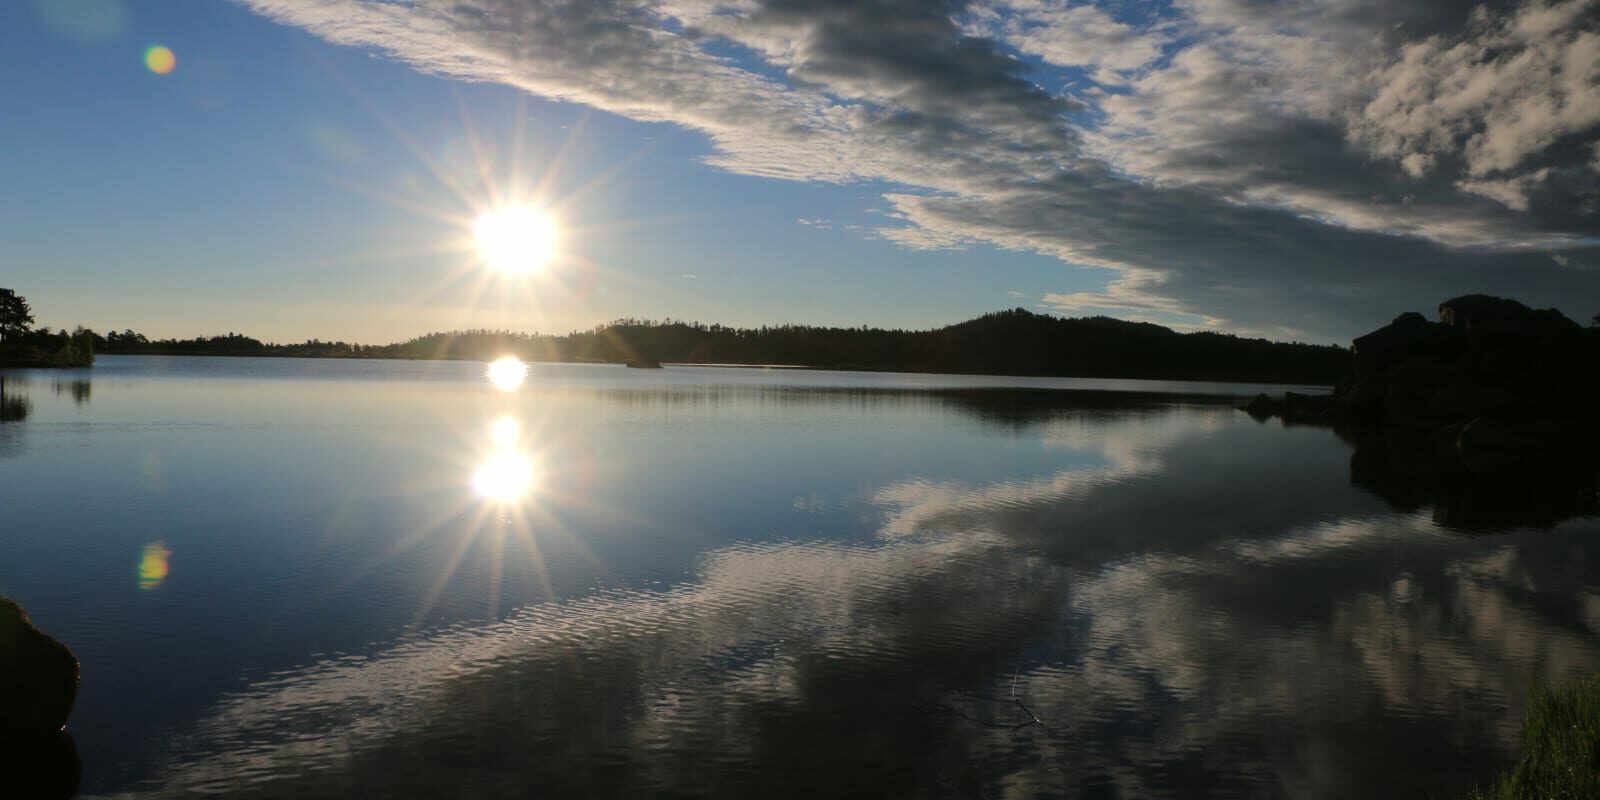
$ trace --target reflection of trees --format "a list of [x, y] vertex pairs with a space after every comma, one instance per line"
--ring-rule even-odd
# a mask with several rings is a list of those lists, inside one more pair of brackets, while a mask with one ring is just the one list
[[70, 392], [75, 404], [81, 406], [86, 404], [91, 400], [92, 386], [90, 380], [56, 381], [53, 385], [54, 392], [59, 396], [65, 392]]
[[1129, 412], [1166, 413], [1179, 404], [1227, 408], [1236, 398], [1220, 394], [1184, 394], [1120, 391], [1064, 391], [1056, 389], [1009, 388], [903, 388], [776, 385], [753, 383], [749, 384], [690, 384], [670, 386], [582, 389], [585, 402], [604, 407], [643, 411], [680, 412], [690, 408], [718, 413], [735, 413], [769, 404], [824, 410], [855, 408], [888, 414], [927, 410], [952, 410], [988, 425], [1024, 430], [1063, 417], [1090, 417], [1109, 422]]
[[24, 421], [31, 412], [31, 402], [21, 391], [21, 383], [15, 379], [0, 375], [0, 458], [11, 458], [21, 453], [23, 426], [10, 425], [4, 424]]
[[21, 393], [19, 383], [14, 379], [9, 380], [4, 376], [0, 376], [0, 423], [21, 421], [25, 419], [31, 411], [31, 405], [26, 396]]

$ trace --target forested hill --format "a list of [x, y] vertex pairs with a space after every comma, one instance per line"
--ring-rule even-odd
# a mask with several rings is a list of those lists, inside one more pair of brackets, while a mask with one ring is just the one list
[[1350, 372], [1350, 355], [1346, 348], [1274, 342], [1209, 332], [1179, 333], [1158, 325], [1097, 317], [1066, 319], [1032, 313], [1019, 308], [928, 331], [783, 326], [742, 329], [696, 323], [621, 320], [586, 331], [557, 336], [488, 331], [438, 332], [396, 345], [372, 346], [316, 341], [293, 345], [272, 345], [238, 335], [181, 341], [150, 341], [130, 331], [104, 338], [100, 351], [111, 353], [155, 353], [477, 359], [514, 355], [526, 360], [661, 363], [776, 364], [839, 369], [1051, 376], [1176, 378], [1331, 384]]

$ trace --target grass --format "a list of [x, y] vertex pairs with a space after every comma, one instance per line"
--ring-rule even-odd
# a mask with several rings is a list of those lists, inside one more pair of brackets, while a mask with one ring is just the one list
[[1600, 675], [1555, 686], [1537, 685], [1530, 688], [1528, 709], [1524, 718], [1522, 734], [1524, 756], [1516, 767], [1488, 787], [1476, 790], [1468, 796], [1472, 800], [1555, 800], [1600, 798]]

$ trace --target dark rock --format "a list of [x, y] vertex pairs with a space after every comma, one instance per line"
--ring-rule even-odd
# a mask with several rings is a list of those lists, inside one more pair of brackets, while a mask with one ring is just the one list
[[1374, 380], [1355, 381], [1350, 390], [1336, 397], [1336, 402], [1347, 407], [1352, 417], [1359, 420], [1374, 420], [1379, 417], [1384, 397], [1387, 392], [1386, 383]]
[[1511, 399], [1509, 392], [1494, 385], [1472, 382], [1461, 382], [1442, 386], [1433, 394], [1429, 408], [1430, 415], [1436, 418], [1452, 420], [1469, 420], [1499, 413], [1508, 407]]
[[1244, 408], [1260, 420], [1276, 415], [1287, 424], [1319, 424], [1367, 429], [1406, 436], [1470, 474], [1506, 481], [1513, 472], [1547, 468], [1554, 461], [1578, 466], [1578, 473], [1597, 463], [1600, 450], [1600, 328], [1586, 330], [1554, 310], [1535, 310], [1515, 301], [1482, 295], [1466, 295], [1441, 303], [1439, 324], [1412, 312], [1352, 342], [1354, 375], [1340, 382], [1338, 391], [1329, 399], [1290, 394], [1278, 401], [1261, 394]]
[[1457, 448], [1508, 451], [1536, 450], [1541, 445], [1537, 440], [1518, 431], [1508, 425], [1493, 419], [1480, 418], [1472, 421], [1462, 428], [1457, 440]]
[[1431, 323], [1419, 313], [1410, 312], [1401, 315], [1388, 325], [1354, 340], [1352, 346], [1356, 376], [1360, 378], [1381, 375], [1396, 366], [1418, 358], [1429, 358], [1439, 361], [1453, 360], [1454, 354], [1461, 341], [1460, 333], [1447, 326]]
[[1438, 457], [1453, 456], [1456, 452], [1456, 447], [1461, 432], [1466, 426], [1459, 424], [1448, 424], [1434, 431], [1430, 437], [1433, 453]]
[[1432, 396], [1427, 387], [1408, 382], [1397, 381], [1389, 385], [1383, 399], [1381, 421], [1385, 427], [1400, 429], [1413, 429], [1425, 427], [1430, 420], [1428, 411]]
[[1486, 348], [1478, 358], [1476, 366], [1482, 372], [1491, 377], [1502, 380], [1516, 378], [1526, 371], [1530, 365], [1529, 355], [1520, 348], [1508, 346]]
[[1520, 428], [1491, 418], [1478, 418], [1464, 426], [1456, 438], [1455, 449], [1462, 462], [1475, 473], [1482, 474], [1504, 473], [1546, 460], [1561, 446], [1546, 432]]
[[1304, 424], [1325, 425], [1335, 421], [1338, 415], [1342, 413], [1342, 408], [1337, 405], [1333, 395], [1309, 395], [1290, 392], [1285, 392], [1279, 414], [1285, 425], [1294, 424]]
[[71, 735], [64, 730], [53, 733], [0, 744], [0, 797], [34, 800], [65, 800], [76, 795], [81, 781], [82, 769], [81, 762]]
[[1446, 301], [1439, 306], [1439, 317], [1441, 325], [1479, 336], [1513, 336], [1525, 338], [1535, 338], [1552, 333], [1575, 332], [1581, 327], [1554, 309], [1534, 310], [1514, 300], [1484, 295], [1466, 295]]
[[1285, 392], [1283, 399], [1285, 409], [1296, 409], [1314, 407], [1329, 399], [1327, 395], [1309, 395], [1292, 392]]
[[1260, 393], [1253, 398], [1241, 408], [1251, 416], [1259, 420], [1264, 420], [1270, 418], [1279, 412], [1280, 404], [1266, 393]]
[[79, 662], [67, 647], [39, 630], [19, 605], [7, 598], [0, 598], [0, 742], [26, 742], [57, 733], [64, 728], [75, 701], [79, 679]]

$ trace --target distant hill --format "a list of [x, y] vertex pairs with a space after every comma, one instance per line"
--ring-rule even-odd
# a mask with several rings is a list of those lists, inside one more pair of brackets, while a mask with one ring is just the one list
[[991, 313], [962, 323], [925, 331], [799, 326], [730, 327], [693, 322], [622, 319], [587, 331], [549, 335], [477, 330], [435, 333], [397, 344], [373, 346], [311, 340], [302, 344], [274, 345], [236, 334], [187, 340], [151, 341], [131, 330], [96, 338], [97, 350], [106, 353], [358, 357], [486, 360], [510, 354], [525, 360], [628, 363], [775, 364], [834, 369], [1041, 376], [1156, 378], [1332, 384], [1351, 371], [1351, 356], [1346, 348], [1267, 341], [1211, 332], [1179, 333], [1159, 325], [1102, 317], [1060, 318], [1017, 309]]

